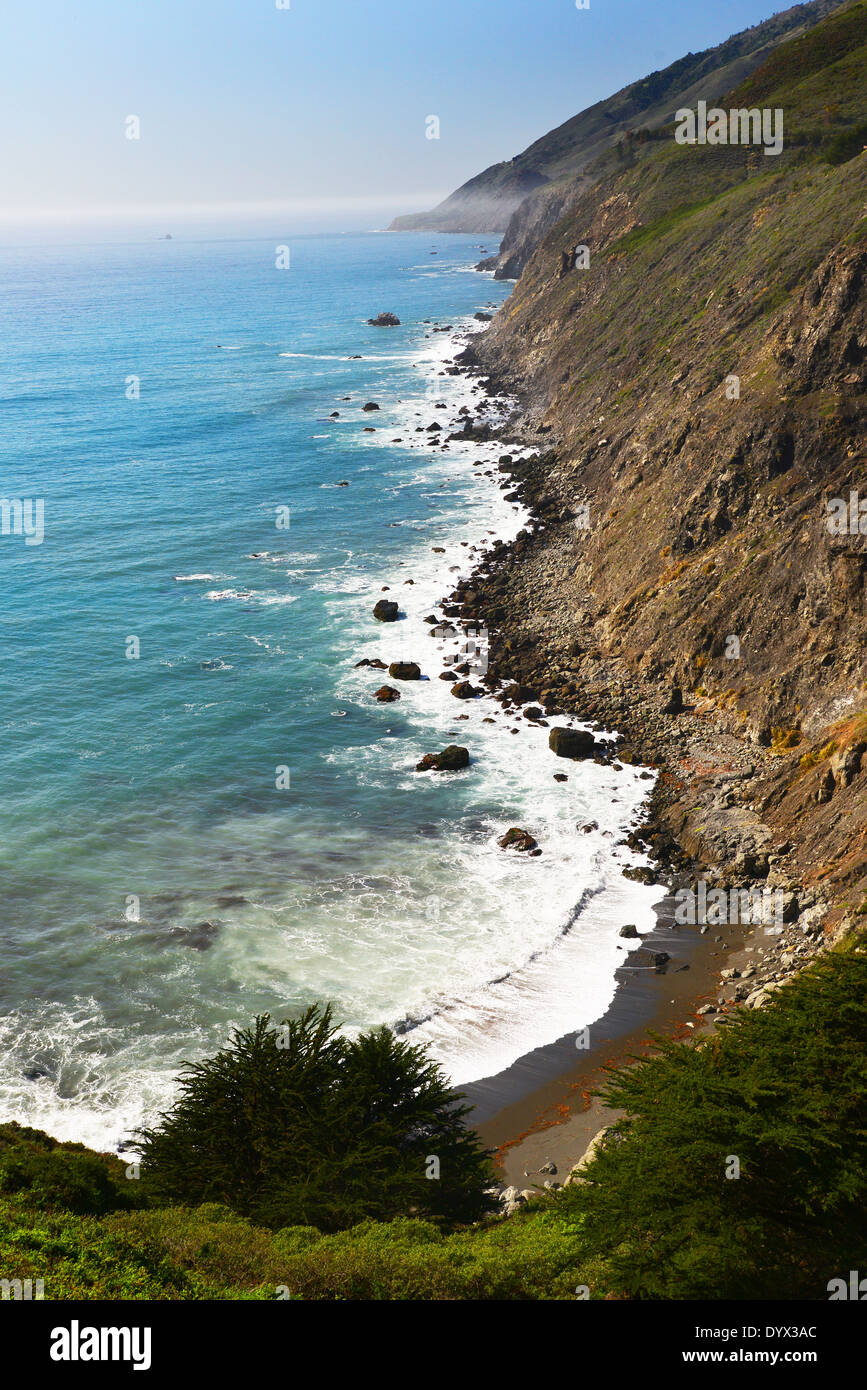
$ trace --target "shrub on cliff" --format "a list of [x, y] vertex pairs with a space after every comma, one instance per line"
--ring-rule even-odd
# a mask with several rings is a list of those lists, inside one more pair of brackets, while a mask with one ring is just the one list
[[864, 1265], [867, 1230], [867, 953], [850, 950], [830, 954], [780, 991], [764, 1009], [739, 1013], [709, 1041], [690, 1046], [661, 1040], [658, 1055], [615, 1073], [603, 1094], [608, 1105], [627, 1111], [610, 1140], [585, 1171], [586, 1183], [564, 1189], [563, 1205], [578, 1218], [587, 1247], [609, 1267], [612, 1289], [637, 1297], [665, 1299], [826, 1299], [828, 1282]]
[[867, 144], [867, 123], [863, 123], [851, 129], [837, 133], [828, 143], [825, 153], [825, 157], [828, 163], [835, 166], [845, 163], [857, 156], [862, 154]]
[[468, 1110], [451, 1091], [439, 1067], [427, 1059], [423, 1050], [398, 1039], [385, 1027], [349, 1041], [336, 1033], [330, 1009], [315, 1008], [275, 1029], [265, 1014], [251, 1028], [235, 1031], [227, 1048], [209, 1060], [188, 1066], [180, 1082], [181, 1096], [157, 1126], [142, 1132], [143, 1185], [156, 1199], [187, 1204], [219, 1202], [265, 1226], [311, 1225], [327, 1231], [337, 1231], [368, 1218], [386, 1220], [411, 1212], [442, 1224], [474, 1221], [489, 1208], [490, 1163], [476, 1136], [463, 1123]]
[[111, 1155], [98, 1154], [78, 1144], [63, 1144], [38, 1131], [11, 1123], [0, 1126], [0, 1192], [41, 1211], [63, 1210], [82, 1215], [99, 1215], [120, 1209], [128, 1209], [141, 1204], [143, 1199], [135, 1183], [126, 1180], [124, 1165]]

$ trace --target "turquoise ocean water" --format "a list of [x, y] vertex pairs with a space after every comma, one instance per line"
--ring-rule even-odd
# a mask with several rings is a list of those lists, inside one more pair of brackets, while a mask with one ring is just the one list
[[[626, 852], [617, 846], [649, 786], [633, 771], [588, 766], [555, 784], [544, 731], [516, 726], [486, 700], [465, 707], [450, 697], [423, 620], [495, 535], [512, 536], [525, 520], [478, 463], [502, 451], [477, 445], [433, 449], [423, 428], [479, 398], [470, 383], [441, 373], [479, 307], [501, 304], [509, 288], [471, 270], [485, 248], [477, 237], [375, 234], [294, 238], [289, 269], [277, 269], [275, 240], [143, 241], [138, 244], [0, 248], [2, 497], [43, 502], [45, 536], [38, 545], [13, 532], [0, 537], [0, 1114], [107, 1147], [169, 1100], [179, 1063], [220, 1046], [230, 1028], [265, 1009], [280, 1017], [327, 998], [350, 1028], [409, 1020], [458, 1082], [482, 1076], [599, 1015], [611, 997], [620, 922], [651, 926], [652, 892], [621, 879]], [[382, 675], [355, 666], [363, 656], [418, 659], [426, 676], [391, 707], [371, 700]], [[451, 779], [416, 775], [414, 762], [460, 733], [474, 765]], [[503, 854], [495, 838], [514, 823], [533, 829], [545, 852], [536, 860]], [[386, 629], [370, 617], [385, 584], [406, 616]], [[402, 327], [377, 330], [365, 321], [383, 309], [398, 313]]]

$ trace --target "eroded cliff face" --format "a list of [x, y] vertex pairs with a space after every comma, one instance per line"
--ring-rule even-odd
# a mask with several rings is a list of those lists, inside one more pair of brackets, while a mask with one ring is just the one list
[[[858, 695], [852, 684], [864, 669], [866, 536], [830, 530], [830, 499], [867, 498], [864, 436], [867, 357], [866, 249], [847, 244], [854, 209], [867, 193], [867, 169], [864, 160], [826, 177], [823, 195], [809, 173], [798, 196], [781, 179], [756, 179], [722, 215], [707, 210], [633, 254], [617, 249], [637, 226], [636, 206], [625, 191], [600, 200], [588, 225], [570, 217], [567, 242], [583, 231], [590, 249], [590, 268], [559, 278], [563, 226], [539, 248], [519, 289], [474, 353], [499, 382], [521, 392], [529, 421], [557, 439], [557, 461], [547, 485], [562, 507], [558, 523], [569, 538], [570, 588], [587, 590], [600, 638], [643, 665], [738, 709], [749, 734], [762, 744], [781, 740], [783, 731], [819, 732]], [[799, 210], [810, 224], [793, 233], [785, 261], [775, 273], [744, 271], [752, 250], [777, 244]], [[714, 267], [701, 247], [708, 232], [714, 232]]]
[[[473, 584], [493, 613], [495, 665], [510, 676], [623, 728], [641, 750], [671, 764], [671, 690], [682, 690], [690, 731], [669, 818], [681, 840], [698, 846], [710, 806], [691, 816], [689, 798], [708, 769], [745, 766], [749, 804], [766, 829], [793, 843], [791, 868], [801, 882], [821, 883], [854, 913], [867, 885], [867, 228], [867, 153], [835, 166], [795, 149], [776, 162], [756, 150], [679, 148], [672, 142], [587, 190], [536, 247], [511, 298], [469, 354], [476, 367], [521, 399], [517, 428], [545, 445], [537, 463], [508, 469], [534, 507], [540, 522], [501, 563], [489, 586]], [[563, 251], [588, 247], [588, 268], [564, 269]]]

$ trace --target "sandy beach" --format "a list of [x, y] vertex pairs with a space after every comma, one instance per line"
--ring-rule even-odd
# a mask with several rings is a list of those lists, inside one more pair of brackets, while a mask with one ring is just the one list
[[[501, 1181], [522, 1189], [543, 1185], [546, 1180], [562, 1183], [596, 1133], [619, 1114], [606, 1108], [593, 1092], [605, 1081], [605, 1068], [624, 1065], [650, 1048], [652, 1032], [681, 1040], [711, 1032], [726, 1010], [700, 1017], [698, 1008], [718, 1000], [721, 970], [744, 968], [764, 938], [762, 927], [724, 927], [725, 942], [714, 941], [715, 932], [702, 935], [697, 927], [679, 926], [671, 921], [670, 897], [659, 904], [659, 926], [626, 956], [617, 976], [618, 988], [610, 1008], [589, 1030], [589, 1047], [578, 1049], [574, 1035], [532, 1052], [504, 1072], [465, 1088], [478, 1130], [495, 1154]], [[649, 947], [671, 957], [662, 974], [645, 962]], [[550, 1161], [558, 1168], [555, 1176], [539, 1170]]]

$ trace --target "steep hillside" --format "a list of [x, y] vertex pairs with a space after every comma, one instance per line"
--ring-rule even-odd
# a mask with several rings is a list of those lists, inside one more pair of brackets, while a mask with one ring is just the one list
[[[552, 184], [558, 185], [555, 199], [560, 201], [595, 179], [589, 166], [635, 127], [655, 128], [672, 119], [675, 110], [704, 96], [712, 101], [751, 74], [783, 40], [793, 37], [833, 10], [840, 0], [814, 0], [788, 9], [700, 54], [690, 53], [660, 72], [655, 72], [588, 108], [529, 146], [521, 155], [492, 166], [469, 181], [431, 212], [398, 217], [390, 230], [433, 230], [459, 232], [502, 231], [527, 197]], [[525, 223], [532, 215], [528, 208], [524, 216]], [[547, 206], [543, 193], [540, 209]]]
[[[500, 624], [493, 667], [533, 687], [543, 682], [579, 709], [616, 721], [642, 751], [677, 769], [670, 818], [682, 842], [706, 854], [717, 825], [716, 858], [727, 859], [724, 807], [739, 797], [769, 839], [788, 842], [790, 878], [836, 893], [841, 913], [859, 910], [867, 885], [867, 707], [867, 157], [867, 2], [854, 0], [802, 37], [790, 42], [720, 104], [727, 108], [753, 102], [786, 110], [786, 149], [776, 159], [753, 147], [680, 146], [671, 138], [632, 145], [538, 243], [513, 295], [471, 350], [475, 366], [520, 395], [526, 437], [542, 436], [551, 450], [533, 467], [506, 466], [534, 504], [542, 524], [486, 578], [473, 580], [474, 595]], [[856, 492], [865, 509], [853, 529], [837, 535], [827, 521]], [[580, 243], [590, 247], [590, 267], [563, 271], [563, 254]], [[713, 762], [719, 775], [712, 808], [696, 787]], [[747, 769], [736, 797], [721, 774], [739, 760]], [[689, 712], [674, 717], [682, 689]]]

